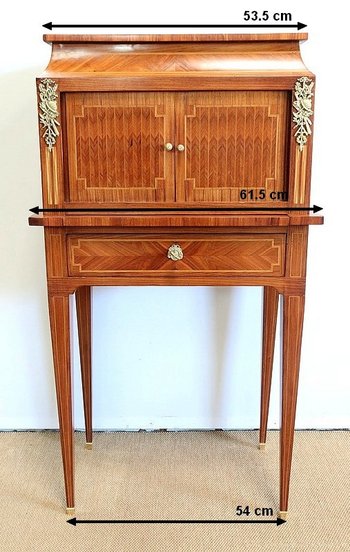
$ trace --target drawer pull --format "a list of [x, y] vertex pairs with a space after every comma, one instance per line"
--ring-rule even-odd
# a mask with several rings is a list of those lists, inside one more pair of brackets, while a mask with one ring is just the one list
[[168, 258], [174, 261], [177, 261], [183, 259], [184, 255], [181, 246], [177, 244], [174, 244], [169, 247], [167, 255]]
[[166, 146], [164, 146], [166, 151], [172, 151], [174, 146], [173, 145], [173, 144], [169, 142], [164, 145]]
[[185, 150], [185, 146], [183, 144], [179, 144], [177, 147], [177, 149], [179, 152], [183, 152]]

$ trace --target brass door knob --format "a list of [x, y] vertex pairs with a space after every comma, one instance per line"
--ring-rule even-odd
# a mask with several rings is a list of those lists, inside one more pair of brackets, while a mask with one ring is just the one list
[[177, 261], [183, 259], [184, 255], [181, 246], [177, 244], [174, 244], [169, 247], [167, 255], [168, 258], [174, 261]]
[[165, 144], [165, 147], [166, 151], [172, 151], [174, 147], [172, 143], [169, 142]]
[[177, 147], [177, 149], [179, 152], [183, 152], [185, 150], [185, 146], [183, 144], [179, 144]]

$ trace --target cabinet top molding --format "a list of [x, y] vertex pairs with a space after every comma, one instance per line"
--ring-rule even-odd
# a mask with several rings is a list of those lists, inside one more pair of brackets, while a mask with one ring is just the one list
[[[198, 84], [193, 84], [192, 89], [206, 87], [205, 77], [224, 77], [230, 81], [229, 87], [238, 88], [240, 83], [232, 83], [232, 77], [243, 77], [245, 87], [247, 78], [255, 79], [263, 77], [284, 78], [290, 77], [292, 81], [283, 83], [283, 87], [292, 89], [296, 79], [305, 76], [312, 79], [313, 75], [304, 65], [300, 52], [300, 42], [307, 38], [307, 33], [288, 33], [284, 34], [235, 34], [123, 35], [44, 35], [44, 40], [52, 45], [52, 55], [44, 76], [55, 79], [75, 76], [84, 78], [93, 77], [103, 77], [108, 80], [117, 76], [119, 80], [123, 77], [157, 77], [161, 79], [168, 77], [177, 77], [178, 82], [184, 77], [199, 77], [203, 80]], [[154, 89], [176, 89], [176, 84], [165, 82], [153, 83]], [[256, 81], [255, 85], [270, 90], [270, 84]], [[212, 81], [212, 87], [219, 89], [226, 85]], [[133, 83], [129, 82], [124, 83], [123, 88], [133, 90]], [[143, 83], [138, 83], [141, 90]], [[276, 80], [274, 86], [279, 86]]]
[[303, 41], [308, 39], [308, 33], [273, 33], [269, 34], [150, 34], [92, 34], [43, 34], [44, 41], [50, 44], [53, 43], [137, 43], [172, 42], [253, 42], [270, 41]]

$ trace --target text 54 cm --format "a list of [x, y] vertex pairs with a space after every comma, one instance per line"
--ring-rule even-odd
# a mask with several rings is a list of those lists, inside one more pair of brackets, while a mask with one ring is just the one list
[[258, 516], [273, 516], [273, 510], [272, 508], [264, 507], [257, 507], [251, 510], [249, 506], [245, 506], [239, 505], [236, 508], [236, 514], [237, 516], [241, 516], [243, 515], [248, 516], [251, 514]]

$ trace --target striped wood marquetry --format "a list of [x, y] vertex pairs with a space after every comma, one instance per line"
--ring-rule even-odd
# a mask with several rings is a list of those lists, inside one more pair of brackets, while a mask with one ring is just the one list
[[[68, 236], [69, 274], [74, 275], [109, 275], [124, 272], [156, 271], [161, 272], [173, 271], [186, 272], [210, 272], [217, 271], [243, 275], [263, 274], [268, 275], [282, 275], [284, 270], [284, 260], [285, 234], [273, 235], [261, 235], [254, 236], [245, 235], [227, 236], [213, 236], [195, 237], [188, 240], [188, 235], [178, 239], [175, 235], [166, 239], [155, 236], [137, 237], [121, 237], [97, 235], [85, 236]], [[169, 247], [174, 243], [178, 243], [181, 247], [184, 255], [182, 260], [174, 261], [168, 259], [167, 254]]]
[[177, 176], [177, 200], [192, 202], [198, 204], [202, 202], [221, 203], [245, 203], [240, 197], [241, 188], [257, 189], [265, 189], [267, 198], [272, 191], [287, 191], [286, 169], [288, 156], [286, 147], [289, 130], [289, 94], [285, 92], [242, 92], [233, 92], [190, 92], [183, 95], [183, 111], [178, 134], [179, 140], [183, 139], [186, 148], [183, 156], [178, 155], [176, 160]]
[[260, 418], [259, 447], [264, 448], [266, 441], [267, 428], [269, 409], [272, 378], [273, 363], [278, 309], [279, 295], [278, 291], [273, 287], [265, 286], [263, 300], [263, 328], [262, 351], [261, 387]]
[[[246, 203], [240, 197], [241, 188], [266, 189], [266, 198], [271, 192], [287, 190], [286, 168], [287, 164], [286, 140], [289, 133], [289, 94], [285, 92], [236, 92], [142, 93], [78, 93], [66, 95], [66, 129], [68, 146], [66, 200], [72, 202], [117, 203], [157, 203], [173, 201], [179, 203], [231, 203]], [[165, 151], [164, 143], [173, 142], [176, 128], [176, 143], [185, 145], [185, 152]]]
[[151, 229], [157, 227], [177, 227], [183, 230], [187, 228], [200, 228], [204, 229], [225, 228], [229, 231], [233, 228], [262, 228], [265, 233], [267, 228], [309, 225], [318, 225], [323, 223], [323, 217], [317, 216], [286, 214], [279, 215], [266, 213], [255, 214], [249, 211], [236, 214], [227, 210], [212, 211], [208, 210], [196, 212], [189, 210], [183, 211], [156, 211], [150, 210], [139, 212], [124, 210], [120, 210], [116, 213], [104, 214], [93, 213], [85, 214], [74, 213], [67, 216], [59, 212], [47, 215], [37, 215], [29, 217], [30, 226], [59, 227], [76, 227], [83, 226], [87, 229], [95, 227], [120, 228], [146, 228]]
[[44, 35], [45, 40], [52, 45], [52, 54], [48, 70], [53, 73], [87, 74], [146, 74], [150, 77], [156, 73], [164, 74], [229, 73], [233, 75], [259, 72], [264, 73], [296, 75], [306, 70], [300, 55], [299, 40], [306, 39], [307, 35], [302, 33], [296, 34], [282, 33], [284, 34], [230, 35], [224, 34], [208, 35]]
[[72, 381], [70, 357], [70, 330], [69, 297], [65, 294], [57, 295], [53, 296], [49, 294], [48, 302], [51, 331], [51, 337], [57, 402], [58, 408], [58, 413], [61, 435], [61, 445], [64, 473], [66, 493], [67, 508], [74, 508], [74, 445], [72, 391]]
[[92, 443], [92, 352], [91, 348], [92, 332], [92, 318], [91, 314], [92, 308], [92, 299], [91, 286], [84, 286], [77, 289], [75, 295], [76, 300], [77, 322], [79, 341], [79, 345], [82, 385], [82, 390], [84, 409], [85, 427], [86, 443]]
[[174, 200], [173, 156], [167, 154], [164, 148], [164, 143], [173, 141], [174, 126], [172, 96], [165, 93], [133, 93], [81, 93], [67, 94], [65, 103], [66, 117], [67, 150], [66, 201], [75, 202], [107, 203], [112, 202], [160, 202]]

